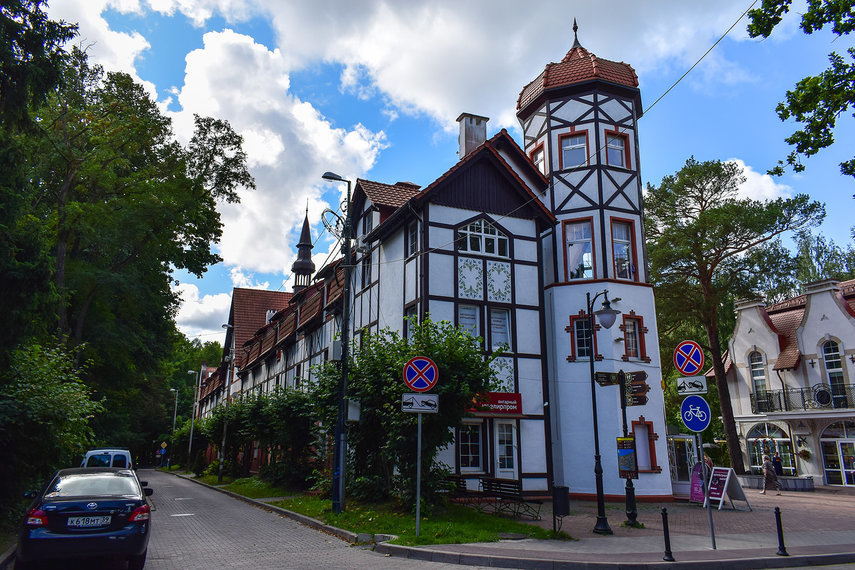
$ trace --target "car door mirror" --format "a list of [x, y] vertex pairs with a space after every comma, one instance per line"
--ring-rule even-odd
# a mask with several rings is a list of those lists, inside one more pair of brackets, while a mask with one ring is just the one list
[[146, 496], [150, 496], [153, 495], [154, 490], [151, 488], [146, 487], [145, 489], [144, 487], [144, 492]]

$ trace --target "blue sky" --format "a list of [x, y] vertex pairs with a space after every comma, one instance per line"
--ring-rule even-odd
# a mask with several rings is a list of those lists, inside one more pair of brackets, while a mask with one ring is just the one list
[[143, 84], [173, 120], [177, 136], [185, 141], [191, 136], [193, 113], [227, 119], [243, 137], [258, 190], [243, 193], [241, 205], [220, 205], [225, 232], [217, 249], [224, 260], [199, 279], [182, 273], [176, 275], [184, 302], [177, 316], [179, 328], [189, 336], [221, 341], [233, 286], [290, 290], [294, 248], [307, 206], [315, 239], [315, 264], [320, 267], [335, 245], [318, 221], [324, 208], [338, 208], [344, 188], [322, 182], [323, 171], [385, 182], [410, 181], [425, 186], [457, 162], [456, 116], [465, 111], [489, 117], [488, 136], [505, 127], [520, 142], [520, 129], [514, 115], [517, 93], [551, 61], [559, 61], [573, 44], [572, 21], [577, 17], [581, 45], [600, 57], [630, 63], [638, 72], [645, 114], [639, 122], [642, 178], [654, 185], [679, 169], [688, 157], [741, 161], [748, 179], [741, 192], [758, 199], [806, 193], [826, 204], [828, 215], [819, 232], [843, 246], [852, 242], [855, 183], [839, 174], [838, 163], [850, 157], [855, 144], [855, 124], [845, 115], [835, 133], [837, 144], [806, 162], [807, 171], [773, 179], [763, 174], [790, 151], [783, 139], [795, 129], [794, 123], [781, 123], [773, 109], [798, 80], [825, 68], [829, 51], [845, 52], [853, 41], [824, 32], [805, 37], [791, 16], [766, 40], [747, 39], [744, 18], [685, 79], [673, 85], [748, 8], [750, 0], [713, 2], [606, 0], [599, 2], [484, 0], [409, 0], [405, 2], [313, 0], [51, 0], [49, 15], [81, 24], [79, 41], [105, 69], [126, 71]]

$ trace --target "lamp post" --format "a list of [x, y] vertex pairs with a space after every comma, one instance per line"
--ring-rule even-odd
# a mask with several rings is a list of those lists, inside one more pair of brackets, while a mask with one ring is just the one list
[[[191, 420], [191, 426], [189, 438], [188, 448], [187, 465], [190, 466], [192, 462], [192, 449], [194, 429], [194, 423], [197, 410], [199, 397], [201, 386], [202, 368], [200, 367], [197, 384], [195, 390], [195, 397], [193, 402]], [[197, 373], [192, 370], [187, 370], [187, 374], [194, 375]]]
[[345, 219], [342, 238], [343, 242], [342, 250], [344, 257], [344, 281], [342, 293], [342, 312], [341, 335], [342, 352], [341, 359], [341, 376], [339, 384], [339, 407], [334, 436], [334, 464], [332, 494], [332, 509], [336, 514], [345, 511], [346, 435], [345, 431], [346, 413], [346, 397], [349, 351], [350, 290], [351, 270], [351, 217], [350, 213], [351, 181], [344, 178], [337, 174], [327, 171], [321, 176], [325, 180], [339, 182], [346, 182], [347, 186], [346, 200], [344, 204]]
[[[169, 390], [174, 393], [174, 409], [172, 427], [170, 442], [174, 447], [175, 429], [176, 420], [177, 414], [177, 410], [178, 390], [174, 388], [170, 388]], [[167, 464], [168, 469], [171, 463], [172, 450], [170, 448]]]
[[603, 472], [601, 462], [599, 443], [597, 403], [596, 399], [595, 370], [594, 328], [595, 324], [593, 306], [594, 302], [602, 295], [604, 295], [603, 308], [595, 313], [601, 325], [607, 329], [611, 328], [619, 311], [612, 309], [608, 300], [608, 289], [598, 293], [592, 298], [590, 292], [586, 293], [589, 336], [589, 351], [591, 394], [595, 453], [594, 457], [595, 463], [594, 469], [597, 498], [597, 522], [592, 532], [600, 534], [613, 534], [605, 514], [603, 483]]
[[[222, 483], [225, 458], [225, 450], [227, 434], [228, 412], [231, 381], [231, 375], [234, 365], [233, 361], [234, 357], [234, 341], [233, 336], [230, 339], [229, 347], [228, 365], [224, 382], [224, 388], [225, 408], [223, 418], [223, 431], [221, 444], [219, 452], [218, 479], [218, 483]], [[229, 324], [223, 324], [222, 326], [227, 332], [227, 338], [230, 338], [229, 331], [233, 331], [233, 325]]]

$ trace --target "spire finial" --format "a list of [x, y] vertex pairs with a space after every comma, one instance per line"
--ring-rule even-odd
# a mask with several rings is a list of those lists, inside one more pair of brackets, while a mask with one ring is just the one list
[[578, 40], [578, 34], [577, 36], [578, 26], [576, 20], [574, 16], [573, 30], [574, 34], [574, 41], [573, 45], [571, 49], [579, 48], [582, 47]]

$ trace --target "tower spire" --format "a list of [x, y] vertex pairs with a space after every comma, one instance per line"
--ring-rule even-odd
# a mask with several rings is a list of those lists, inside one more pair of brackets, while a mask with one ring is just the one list
[[308, 219], [308, 201], [301, 234], [297, 247], [298, 253], [297, 259], [292, 266], [292, 272], [295, 277], [295, 283], [293, 288], [295, 293], [309, 286], [311, 276], [315, 270], [315, 266], [311, 259], [311, 252], [313, 248], [310, 227]]
[[580, 48], [582, 47], [580, 43], [579, 42], [577, 33], [578, 29], [576, 18], [574, 16], [573, 29], [572, 27], [574, 34], [574, 41], [573, 45], [571, 49]]

